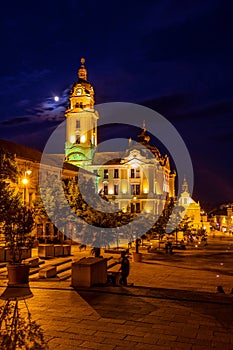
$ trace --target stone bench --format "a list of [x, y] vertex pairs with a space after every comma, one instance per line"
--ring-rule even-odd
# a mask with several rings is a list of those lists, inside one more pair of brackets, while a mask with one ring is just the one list
[[120, 267], [120, 264], [116, 262], [115, 264], [110, 267], [108, 267], [107, 272], [107, 276], [108, 282], [109, 282], [114, 285], [119, 285], [119, 283], [121, 276], [121, 272], [119, 271]]
[[39, 244], [38, 247], [38, 256], [42, 258], [50, 258], [54, 257], [54, 246], [51, 244]]
[[72, 263], [72, 273], [71, 286], [75, 288], [78, 287], [91, 287], [95, 285], [99, 285], [99, 284], [103, 285], [107, 283], [107, 259], [98, 257], [99, 258], [91, 257], [87, 257], [89, 258], [84, 258]]
[[50, 258], [62, 256], [67, 256], [71, 255], [71, 247], [70, 245], [56, 244], [39, 244], [38, 247], [38, 256], [41, 258]]
[[47, 278], [56, 277], [57, 271], [57, 270], [56, 266], [50, 265], [45, 266], [47, 267], [42, 268], [39, 272], [39, 278]]
[[61, 245], [54, 245], [54, 255], [55, 257], [62, 256], [63, 256], [63, 246]]
[[39, 265], [39, 257], [32, 257], [34, 258], [30, 258], [24, 259], [24, 260], [23, 262], [30, 265], [30, 267], [38, 267]]
[[71, 255], [71, 245], [64, 245], [62, 246], [63, 248], [63, 254], [64, 256], [68, 256]]

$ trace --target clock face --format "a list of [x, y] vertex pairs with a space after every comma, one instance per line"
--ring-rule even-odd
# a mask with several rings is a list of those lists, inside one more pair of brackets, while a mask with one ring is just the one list
[[77, 95], [81, 95], [82, 93], [82, 89], [81, 88], [77, 89], [77, 93], [76, 91]]

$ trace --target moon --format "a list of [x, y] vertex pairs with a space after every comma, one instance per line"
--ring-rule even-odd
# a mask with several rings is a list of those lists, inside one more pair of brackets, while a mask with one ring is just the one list
[[55, 96], [54, 99], [55, 102], [58, 102], [59, 101], [59, 97], [57, 96]]

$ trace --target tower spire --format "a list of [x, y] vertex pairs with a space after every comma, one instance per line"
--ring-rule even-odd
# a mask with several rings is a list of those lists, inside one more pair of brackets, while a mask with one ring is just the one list
[[182, 187], [182, 192], [189, 192], [188, 187], [188, 181], [187, 183], [186, 177], [184, 177]]
[[81, 58], [81, 66], [78, 71], [78, 78], [80, 79], [87, 80], [87, 71], [84, 65], [85, 61], [85, 58]]

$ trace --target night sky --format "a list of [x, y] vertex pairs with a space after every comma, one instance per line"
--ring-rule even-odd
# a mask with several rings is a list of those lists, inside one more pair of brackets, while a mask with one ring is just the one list
[[[16, 1], [1, 2], [0, 21], [1, 54], [0, 77], [0, 137], [33, 147], [42, 149], [50, 134], [62, 120], [69, 90], [76, 79], [81, 57], [85, 57], [88, 71], [88, 80], [94, 85], [96, 103], [115, 102], [131, 102], [147, 106], [159, 112], [173, 124], [182, 136], [190, 153], [194, 165], [195, 181], [193, 199], [199, 200], [205, 209], [209, 209], [220, 203], [233, 202], [232, 174], [233, 170], [232, 158], [233, 130], [232, 125], [233, 93], [233, 6], [231, 1], [218, 0], [140, 1], [102, 1], [54, 0], [36, 2], [35, 1]], [[54, 102], [54, 96], [60, 96], [59, 102]]]

